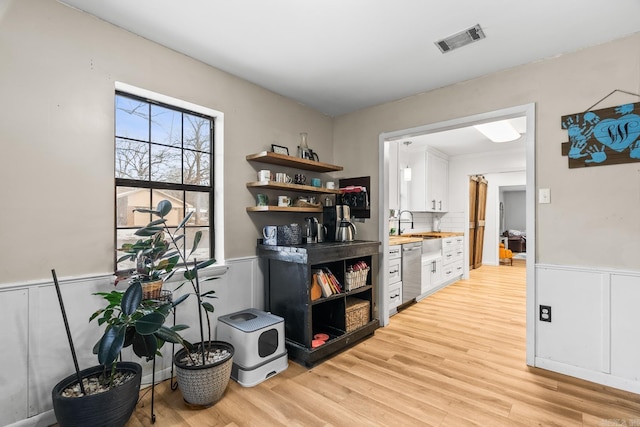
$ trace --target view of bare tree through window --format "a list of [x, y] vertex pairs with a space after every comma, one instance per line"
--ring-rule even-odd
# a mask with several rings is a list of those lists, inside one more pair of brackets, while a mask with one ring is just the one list
[[[209, 258], [212, 251], [212, 231], [210, 221], [210, 214], [213, 202], [212, 173], [213, 119], [119, 92], [115, 97], [115, 167], [116, 189], [116, 249], [126, 242], [134, 243], [138, 238], [133, 234], [135, 229], [149, 222], [151, 215], [138, 213], [134, 209], [155, 207], [160, 200], [169, 199], [174, 207], [174, 212], [167, 216], [170, 225], [178, 225], [187, 213], [194, 212], [185, 230], [186, 247], [190, 247], [196, 230], [203, 230], [203, 236], [198, 253], [191, 256], [200, 259]], [[124, 269], [132, 266], [119, 264], [116, 269]]]

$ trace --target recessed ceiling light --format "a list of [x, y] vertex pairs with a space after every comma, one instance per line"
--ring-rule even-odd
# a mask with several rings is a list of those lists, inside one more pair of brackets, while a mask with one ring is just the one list
[[508, 142], [516, 140], [522, 135], [515, 130], [508, 120], [499, 121], [475, 125], [474, 128], [495, 143]]

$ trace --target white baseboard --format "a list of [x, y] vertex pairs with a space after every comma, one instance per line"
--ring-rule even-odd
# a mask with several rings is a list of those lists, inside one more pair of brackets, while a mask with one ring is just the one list
[[535, 357], [535, 367], [582, 379], [588, 381], [638, 394], [640, 394], [640, 382], [627, 379], [574, 366], [547, 359]]

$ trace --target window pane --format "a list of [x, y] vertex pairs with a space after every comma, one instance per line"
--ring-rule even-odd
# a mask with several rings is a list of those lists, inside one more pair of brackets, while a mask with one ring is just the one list
[[[171, 202], [172, 206], [172, 211], [164, 218], [167, 220], [166, 224], [171, 227], [176, 227], [184, 219], [184, 206], [182, 192], [180, 191], [154, 190], [153, 193], [153, 210], [157, 209], [157, 204], [163, 200], [167, 200]], [[157, 220], [157, 217], [153, 218]]]
[[182, 171], [181, 149], [177, 148], [170, 148], [154, 144], [151, 144], [151, 180], [154, 181], [176, 183], [181, 183], [182, 179], [181, 169]]
[[211, 153], [211, 120], [204, 118], [187, 114], [184, 114], [184, 148], [186, 148]]
[[186, 254], [188, 255], [191, 251], [193, 244], [196, 232], [201, 230], [202, 234], [197, 250], [188, 258], [187, 262], [193, 262], [194, 260], [198, 260], [198, 262], [206, 260], [211, 257], [210, 253], [210, 249], [209, 228], [205, 227], [190, 227], [186, 229]]
[[203, 185], [210, 186], [210, 154], [188, 150], [184, 150], [184, 184]]
[[190, 220], [187, 225], [192, 226], [209, 226], [209, 217], [210, 213], [209, 198], [209, 193], [199, 192], [186, 192], [185, 196], [187, 204], [187, 212], [194, 212]]
[[[121, 248], [124, 243], [130, 243], [132, 244], [136, 242], [141, 238], [135, 235], [135, 229], [121, 229], [117, 231], [116, 248], [116, 261], [126, 253], [117, 250], [117, 249]], [[125, 270], [135, 268], [135, 262], [133, 261], [126, 260], [116, 264], [116, 271]]]
[[120, 137], [149, 141], [149, 104], [145, 102], [118, 95], [116, 95], [116, 101], [115, 136]]
[[149, 181], [149, 145], [145, 143], [117, 138], [116, 141], [115, 172], [116, 178], [120, 178], [142, 180]]
[[159, 106], [151, 105], [151, 142], [168, 145], [177, 147], [181, 147], [182, 129], [182, 113], [178, 111], [173, 110]]
[[150, 215], [133, 211], [138, 208], [149, 209], [150, 201], [150, 190], [142, 188], [122, 187], [116, 187], [116, 215], [117, 227], [137, 227], [145, 225], [150, 221]]

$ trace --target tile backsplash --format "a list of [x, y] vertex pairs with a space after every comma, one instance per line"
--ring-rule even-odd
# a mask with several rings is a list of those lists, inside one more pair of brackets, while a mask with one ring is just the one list
[[[409, 213], [403, 213], [402, 220], [400, 226], [401, 232], [406, 233], [413, 231], [435, 231], [458, 232], [464, 232], [466, 227], [468, 227], [468, 220], [465, 220], [465, 216], [464, 212], [431, 213], [432, 212], [413, 212], [413, 228], [411, 228], [411, 219]], [[393, 219], [389, 219], [389, 229], [398, 228], [398, 218]], [[440, 229], [436, 230], [435, 228], [438, 218], [439, 220]]]

